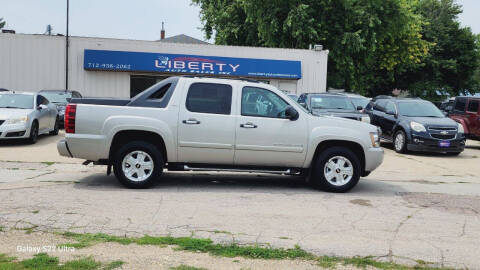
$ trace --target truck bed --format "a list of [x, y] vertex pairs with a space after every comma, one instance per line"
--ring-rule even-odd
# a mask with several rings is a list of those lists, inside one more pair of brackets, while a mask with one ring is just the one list
[[71, 98], [70, 103], [80, 104], [101, 105], [122, 106], [126, 106], [132, 100], [128, 99], [124, 99], [108, 98]]

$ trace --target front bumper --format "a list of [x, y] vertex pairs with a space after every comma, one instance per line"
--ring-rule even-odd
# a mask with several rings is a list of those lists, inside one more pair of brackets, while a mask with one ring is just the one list
[[[439, 153], [450, 152], [460, 152], [464, 151], [465, 145], [465, 137], [462, 136], [458, 138], [447, 140], [443, 140], [430, 138], [422, 136], [417, 136], [413, 135], [411, 140], [407, 143], [407, 150], [411, 151], [428, 152], [435, 152]], [[441, 147], [440, 144], [441, 141], [449, 141], [449, 147]]]
[[367, 174], [371, 172], [380, 166], [384, 159], [384, 152], [383, 148], [379, 147], [372, 147], [365, 151], [365, 166], [364, 175], [369, 175]]
[[6, 125], [8, 124], [4, 124], [0, 125], [0, 140], [3, 139], [19, 139], [28, 138], [30, 135], [29, 129], [26, 124], [13, 124]]

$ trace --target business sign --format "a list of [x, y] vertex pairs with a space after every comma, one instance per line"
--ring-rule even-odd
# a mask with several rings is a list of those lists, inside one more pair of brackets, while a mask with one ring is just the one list
[[296, 79], [301, 79], [301, 61], [276, 60], [241, 58], [209, 56], [189, 55], [139, 52], [116, 51], [100, 50], [90, 50], [86, 49], [84, 52], [84, 69], [89, 70], [130, 71], [169, 73], [194, 74], [205, 74], [233, 76], [273, 78]]

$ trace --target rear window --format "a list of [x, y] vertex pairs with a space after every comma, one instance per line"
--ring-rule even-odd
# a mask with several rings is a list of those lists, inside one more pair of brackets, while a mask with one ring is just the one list
[[479, 102], [476, 100], [470, 100], [469, 104], [468, 105], [467, 111], [470, 112], [472, 112], [477, 113], [478, 111], [479, 106]]
[[189, 111], [194, 112], [202, 113], [221, 114], [231, 114], [232, 90], [232, 86], [224, 84], [202, 83], [194, 83], [189, 88], [186, 100], [186, 107]]

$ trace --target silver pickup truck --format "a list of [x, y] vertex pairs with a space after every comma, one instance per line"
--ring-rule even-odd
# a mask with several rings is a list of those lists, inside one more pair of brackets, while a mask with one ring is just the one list
[[314, 187], [333, 192], [346, 192], [357, 184], [361, 176], [366, 176], [383, 162], [383, 150], [379, 146], [378, 128], [370, 124], [346, 119], [324, 116], [320, 117], [311, 115], [301, 106], [273, 86], [249, 80], [220, 79], [195, 77], [172, 77], [158, 83], [131, 99], [72, 99], [65, 112], [65, 139], [58, 142], [58, 152], [64, 156], [84, 159], [95, 164], [108, 166], [107, 173], [112, 169], [120, 182], [130, 188], [143, 188], [151, 186], [157, 179], [161, 179], [162, 171], [167, 167], [169, 171], [184, 170], [239, 171], [290, 174], [303, 174]]

